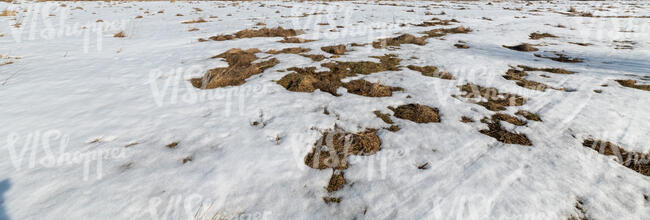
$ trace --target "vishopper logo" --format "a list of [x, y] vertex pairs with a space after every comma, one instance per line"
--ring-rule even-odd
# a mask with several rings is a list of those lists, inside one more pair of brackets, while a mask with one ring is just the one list
[[48, 3], [32, 4], [28, 6], [12, 5], [5, 10], [24, 11], [22, 14], [18, 14], [15, 18], [15, 23], [12, 23], [7, 20], [7, 24], [11, 30], [11, 34], [15, 42], [20, 43], [24, 41], [45, 40], [51, 40], [72, 37], [83, 38], [83, 52], [88, 54], [91, 42], [94, 34], [97, 51], [101, 51], [103, 47], [103, 38], [104, 33], [109, 32], [109, 33], [126, 30], [129, 20], [124, 19], [115, 21], [88, 21], [84, 24], [77, 22], [71, 23], [68, 19], [70, 12], [69, 7], [59, 7], [56, 3], [46, 2]]
[[224, 106], [224, 114], [230, 116], [235, 104], [242, 114], [246, 107], [246, 100], [251, 97], [264, 95], [265, 87], [259, 84], [255, 85], [246, 84], [238, 86], [212, 89], [202, 89], [194, 87], [191, 82], [192, 78], [201, 79], [208, 69], [201, 65], [193, 65], [186, 68], [185, 67], [171, 68], [166, 70], [160, 69], [155, 69], [150, 71], [148, 80], [145, 84], [149, 85], [151, 90], [153, 99], [157, 106], [172, 105], [180, 103], [192, 104], [209, 101], [220, 101]]
[[[31, 169], [40, 168], [52, 168], [73, 165], [83, 164], [83, 180], [86, 181], [90, 179], [91, 174], [91, 164], [95, 164], [96, 179], [101, 179], [103, 176], [103, 160], [125, 158], [125, 153], [123, 149], [116, 148], [111, 150], [93, 150], [85, 152], [80, 151], [72, 152], [67, 152], [70, 136], [65, 134], [58, 130], [50, 130], [43, 132], [37, 131], [23, 135], [16, 133], [9, 134], [6, 143], [6, 149], [8, 152], [12, 163], [15, 169], [19, 171], [25, 168]], [[58, 151], [52, 149], [58, 145]]]

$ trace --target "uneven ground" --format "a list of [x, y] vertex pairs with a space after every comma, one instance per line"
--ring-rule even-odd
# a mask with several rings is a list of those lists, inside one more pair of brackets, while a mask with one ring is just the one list
[[0, 219], [208, 219], [214, 218], [268, 219], [646, 219], [650, 214], [650, 40], [650, 4], [646, 2], [431, 2], [268, 2], [88, 2], [0, 3], [0, 125]]

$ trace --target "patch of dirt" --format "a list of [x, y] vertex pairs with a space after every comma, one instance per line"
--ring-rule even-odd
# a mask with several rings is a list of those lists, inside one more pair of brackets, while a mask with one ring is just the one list
[[617, 82], [622, 86], [632, 88], [646, 91], [650, 91], [650, 85], [637, 85], [635, 80], [631, 80], [631, 79], [629, 80], [614, 80]]
[[464, 98], [471, 99], [478, 99], [480, 100], [474, 103], [480, 105], [487, 109], [493, 111], [498, 111], [505, 110], [509, 106], [520, 106], [526, 103], [526, 98], [518, 95], [507, 93], [500, 93], [497, 88], [487, 87], [483, 87], [472, 83], [468, 83], [457, 87], [464, 93], [459, 96]]
[[454, 23], [459, 23], [459, 21], [455, 19], [449, 19], [451, 20], [444, 19], [434, 18], [430, 20], [432, 21], [425, 21], [419, 24], [415, 24], [415, 26], [423, 27], [438, 26], [444, 26], [451, 25], [452, 21]]
[[650, 155], [636, 152], [629, 152], [625, 150], [619, 146], [607, 141], [598, 140], [590, 138], [584, 140], [582, 145], [597, 151], [601, 154], [608, 156], [614, 156], [616, 161], [622, 165], [636, 172], [646, 176], [650, 176]]
[[531, 45], [527, 43], [523, 43], [518, 45], [513, 46], [501, 45], [504, 47], [509, 49], [523, 52], [527, 52], [538, 51], [539, 49], [534, 47]]
[[331, 193], [332, 192], [337, 191], [342, 188], [344, 187], [344, 186], [347, 182], [345, 178], [344, 177], [344, 172], [339, 170], [333, 170], [333, 172], [331, 178], [330, 178], [328, 186], [326, 187], [327, 191]]
[[406, 67], [412, 70], [417, 71], [421, 73], [422, 75], [431, 77], [435, 77], [443, 79], [450, 80], [454, 79], [452, 75], [446, 72], [440, 71], [438, 71], [438, 68], [434, 66], [421, 66], [409, 65]]
[[354, 80], [343, 84], [343, 87], [346, 88], [349, 93], [355, 94], [368, 97], [385, 97], [392, 96], [392, 92], [397, 91], [402, 91], [405, 89], [398, 87], [385, 86], [378, 83], [372, 83], [361, 79], [357, 79], [359, 80]]
[[331, 46], [327, 46], [321, 47], [321, 50], [328, 53], [336, 55], [342, 55], [347, 51], [345, 45], [341, 44], [339, 45]]
[[346, 83], [340, 82], [344, 78], [362, 74], [366, 75], [371, 73], [385, 71], [394, 71], [399, 70], [398, 65], [401, 60], [394, 55], [389, 54], [379, 57], [372, 57], [379, 59], [380, 63], [367, 61], [349, 62], [339, 62], [339, 61], [321, 64], [321, 66], [328, 68], [329, 71], [316, 72], [316, 67], [298, 68], [294, 67], [287, 69], [294, 72], [286, 75], [277, 82], [288, 90], [296, 92], [312, 92], [319, 88], [322, 92], [327, 92], [335, 96], [340, 96], [336, 91], [340, 87], [348, 88], [348, 91], [355, 94], [366, 95], [373, 97], [390, 94], [394, 91], [400, 91], [402, 88], [394, 87], [390, 87], [357, 80]]
[[510, 117], [514, 118], [515, 117], [503, 114], [498, 115], [496, 114], [492, 116], [492, 119], [484, 118], [480, 121], [488, 125], [488, 129], [479, 130], [479, 132], [488, 136], [495, 138], [497, 141], [508, 144], [515, 144], [527, 146], [532, 146], [532, 144], [525, 134], [518, 133], [514, 133], [506, 130], [501, 126], [500, 121], [504, 120], [507, 122], [515, 124], [516, 123], [521, 123], [514, 120], [513, 121]]
[[347, 132], [335, 127], [334, 129], [323, 133], [323, 135], [314, 145], [311, 152], [306, 155], [304, 161], [307, 166], [316, 169], [322, 169], [331, 168], [337, 170], [347, 169], [348, 165], [347, 156], [352, 155], [359, 155], [363, 156], [372, 155], [381, 149], [381, 142], [377, 134], [377, 130], [373, 129], [367, 129], [364, 131], [356, 133]]
[[534, 32], [536, 33], [531, 33], [529, 36], [530, 39], [535, 40], [541, 39], [544, 38], [556, 38], [558, 37], [554, 35], [549, 33], [542, 33]]
[[394, 112], [394, 116], [398, 118], [409, 120], [418, 123], [436, 123], [440, 122], [439, 111], [437, 108], [430, 107], [425, 105], [415, 104], [404, 104], [406, 105], [401, 105], [396, 108], [392, 107], [389, 107], [390, 110]]
[[294, 47], [292, 48], [285, 48], [281, 50], [274, 50], [272, 49], [267, 51], [266, 53], [271, 54], [297, 54], [311, 51], [311, 49], [307, 48]]
[[547, 56], [540, 54], [534, 54], [536, 57], [554, 60], [554, 61], [568, 63], [580, 63], [584, 61], [580, 58], [575, 58], [569, 57], [561, 53], [557, 52], [553, 52], [555, 56]]
[[221, 35], [213, 36], [209, 37], [210, 40], [219, 41], [231, 40], [236, 39], [246, 38], [265, 37], [292, 37], [305, 33], [301, 30], [289, 29], [285, 29], [281, 27], [277, 27], [275, 28], [248, 29], [239, 31], [233, 34]]
[[284, 43], [306, 43], [316, 41], [314, 40], [306, 39], [295, 37], [286, 37], [282, 40], [281, 40], [277, 42]]
[[468, 28], [461, 26], [457, 26], [459, 27], [451, 28], [442, 28], [434, 29], [424, 32], [425, 35], [426, 33], [428, 37], [440, 37], [444, 36], [448, 34], [463, 34], [468, 33], [472, 31], [470, 28]]
[[265, 69], [270, 68], [278, 64], [278, 60], [274, 58], [260, 62], [252, 63], [258, 59], [254, 54], [260, 52], [260, 50], [255, 48], [244, 50], [238, 48], [234, 48], [211, 58], [224, 58], [229, 65], [229, 67], [221, 67], [208, 70], [203, 77], [191, 79], [191, 82], [194, 87], [202, 89], [211, 89], [228, 86], [235, 86], [243, 84], [250, 77], [262, 73]]
[[519, 110], [514, 114], [519, 115], [527, 119], [527, 120], [538, 121], [542, 121], [540, 117], [536, 114], [528, 111], [523, 110]]
[[522, 65], [518, 65], [517, 67], [521, 68], [525, 71], [539, 71], [551, 73], [560, 74], [573, 74], [576, 72], [566, 70], [561, 68], [538, 68]]
[[380, 39], [379, 40], [372, 43], [373, 47], [378, 49], [383, 48], [385, 48], [389, 46], [399, 46], [402, 44], [408, 44], [425, 45], [426, 43], [426, 38], [428, 37], [416, 37], [410, 34], [404, 34], [397, 37]]

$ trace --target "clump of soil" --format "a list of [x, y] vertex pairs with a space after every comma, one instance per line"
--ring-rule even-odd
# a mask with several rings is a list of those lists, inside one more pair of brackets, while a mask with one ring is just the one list
[[587, 147], [599, 152], [601, 154], [609, 156], [614, 156], [618, 163], [641, 174], [646, 176], [650, 176], [650, 155], [636, 152], [628, 152], [619, 146], [607, 141], [597, 140], [589, 138], [583, 141], [583, 146]]
[[555, 56], [556, 57], [551, 56], [547, 56], [540, 54], [534, 54], [536, 57], [550, 59], [558, 62], [571, 63], [580, 63], [584, 61], [580, 58], [572, 58], [565, 55], [561, 53], [557, 52], [553, 52]]
[[523, 43], [518, 45], [513, 46], [501, 45], [504, 47], [509, 49], [523, 52], [527, 52], [538, 51], [539, 49], [534, 47], [531, 45], [527, 43]]
[[236, 86], [245, 83], [245, 80], [254, 75], [260, 74], [266, 69], [276, 65], [280, 62], [274, 58], [260, 62], [252, 63], [258, 59], [254, 54], [260, 52], [260, 50], [255, 48], [246, 50], [235, 48], [213, 57], [214, 58], [224, 58], [229, 65], [229, 67], [222, 67], [208, 70], [206, 74], [201, 78], [197, 78], [191, 79], [191, 83], [197, 88], [204, 89], [210, 89], [228, 86]]
[[536, 114], [528, 111], [523, 110], [519, 110], [514, 114], [519, 115], [527, 119], [527, 120], [538, 121], [542, 121], [540, 117]]
[[307, 52], [308, 52], [312, 49], [306, 48], [294, 47], [292, 48], [285, 48], [281, 50], [273, 50], [273, 49], [266, 52], [266, 53], [273, 54], [297, 54]]
[[[488, 125], [488, 129], [484, 129], [479, 131], [481, 133], [494, 138], [498, 140], [497, 141], [508, 144], [515, 144], [527, 146], [532, 146], [532, 144], [525, 134], [515, 133], [506, 130], [501, 126], [500, 121], [505, 121], [514, 124], [521, 124], [521, 121], [516, 121], [517, 119], [515, 117], [503, 114], [494, 114], [491, 119], [485, 118], [480, 121]], [[516, 119], [515, 121], [512, 118]]]
[[433, 18], [432, 21], [425, 21], [419, 24], [415, 24], [415, 26], [425, 27], [434, 26], [444, 26], [451, 25], [452, 22], [458, 23], [459, 21], [455, 19], [448, 20], [446, 19]]
[[330, 71], [316, 72], [316, 67], [297, 68], [295, 67], [287, 69], [294, 72], [285, 76], [277, 82], [288, 90], [296, 92], [312, 92], [319, 88], [322, 92], [327, 92], [335, 96], [340, 96], [336, 91], [340, 87], [348, 88], [349, 92], [360, 95], [364, 95], [372, 97], [378, 97], [392, 94], [393, 91], [400, 91], [402, 88], [385, 86], [357, 80], [346, 83], [341, 82], [341, 79], [359, 74], [367, 74], [384, 71], [394, 71], [399, 70], [398, 65], [401, 60], [394, 55], [388, 55], [374, 58], [380, 59], [380, 63], [367, 61], [349, 62], [333, 62], [321, 64], [321, 66], [328, 68]]
[[435, 123], [440, 122], [439, 111], [437, 108], [430, 107], [425, 105], [415, 104], [404, 104], [406, 105], [401, 105], [396, 108], [390, 107], [388, 108], [394, 112], [394, 116], [398, 118], [409, 120], [418, 123]]
[[629, 80], [614, 80], [617, 82], [622, 86], [632, 88], [646, 91], [650, 91], [650, 85], [637, 85], [635, 80], [631, 80], [631, 79]]
[[198, 18], [198, 19], [191, 20], [182, 22], [182, 24], [186, 24], [201, 23], [207, 22], [208, 21], [202, 18]]
[[443, 79], [450, 80], [454, 79], [452, 75], [446, 72], [440, 71], [438, 71], [438, 68], [434, 66], [421, 66], [423, 67], [412, 65], [410, 65], [406, 67], [412, 70], [420, 72], [422, 75], [431, 77], [435, 77]]
[[425, 35], [426, 33], [428, 37], [440, 37], [444, 36], [448, 34], [463, 34], [468, 33], [472, 31], [470, 28], [468, 28], [461, 26], [457, 26], [459, 27], [451, 28], [442, 28], [434, 29], [424, 32]]
[[403, 91], [403, 88], [397, 87], [385, 86], [378, 83], [372, 83], [361, 79], [357, 79], [359, 80], [354, 80], [343, 84], [343, 87], [347, 89], [348, 92], [351, 93], [363, 96], [372, 97], [385, 97], [392, 96], [392, 92], [397, 91]]
[[286, 37], [282, 40], [281, 40], [277, 42], [286, 43], [304, 43], [316, 41], [314, 40], [306, 39], [295, 37]]
[[328, 186], [326, 187], [327, 191], [331, 193], [332, 192], [337, 191], [342, 188], [344, 187], [344, 186], [347, 182], [345, 178], [344, 177], [344, 172], [339, 170], [334, 170], [330, 179], [329, 182]]
[[523, 69], [525, 71], [540, 71], [558, 74], [573, 74], [576, 72], [566, 70], [561, 68], [538, 68], [522, 65], [518, 65], [518, 67]]
[[475, 103], [480, 105], [491, 111], [498, 111], [505, 110], [509, 106], [520, 106], [526, 103], [526, 99], [523, 97], [518, 95], [507, 93], [500, 93], [497, 88], [488, 87], [484, 87], [470, 83], [465, 84], [457, 87], [464, 93], [459, 96], [470, 99], [477, 99], [481, 100]]
[[328, 53], [336, 55], [342, 55], [347, 51], [345, 45], [341, 44], [339, 45], [331, 46], [327, 46], [321, 47], [321, 50]]
[[311, 152], [307, 154], [304, 160], [305, 164], [310, 167], [316, 169], [320, 169], [331, 168], [337, 170], [347, 169], [348, 165], [347, 156], [352, 155], [360, 155], [365, 156], [374, 154], [380, 150], [381, 142], [377, 134], [377, 130], [373, 129], [365, 129], [367, 130], [355, 134], [335, 128], [336, 129], [323, 133], [323, 135], [314, 145]]
[[380, 49], [381, 48], [385, 48], [388, 46], [399, 46], [402, 44], [408, 44], [425, 45], [426, 43], [426, 37], [416, 37], [410, 34], [404, 34], [397, 37], [380, 39], [379, 40], [372, 43], [372, 47]]
[[541, 91], [545, 91], [547, 88], [551, 88], [548, 85], [541, 83], [525, 79], [525, 77], [529, 75], [524, 71], [518, 70], [514, 68], [510, 68], [503, 76], [505, 79], [515, 81], [518, 86], [529, 89]]
[[541, 39], [544, 38], [556, 38], [558, 37], [554, 35], [549, 33], [540, 33], [534, 32], [536, 33], [531, 33], [529, 36], [530, 39], [535, 40]]
[[239, 31], [233, 34], [221, 35], [213, 36], [209, 37], [210, 40], [219, 41], [231, 40], [236, 39], [244, 38], [267, 37], [291, 37], [299, 35], [305, 32], [301, 30], [289, 29], [285, 29], [281, 27], [274, 28], [249, 29]]

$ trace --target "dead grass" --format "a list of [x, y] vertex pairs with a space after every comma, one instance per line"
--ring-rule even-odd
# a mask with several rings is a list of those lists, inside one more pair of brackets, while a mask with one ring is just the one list
[[435, 77], [443, 79], [450, 80], [454, 79], [452, 75], [447, 72], [441, 71], [439, 71], [437, 67], [433, 66], [421, 66], [423, 67], [413, 65], [409, 65], [406, 67], [412, 70], [420, 72], [422, 75], [431, 77]]
[[334, 170], [330, 179], [329, 182], [328, 186], [326, 187], [327, 191], [331, 193], [332, 192], [337, 191], [342, 188], [344, 187], [344, 186], [347, 182], [345, 178], [344, 177], [344, 172], [339, 170]]
[[339, 45], [331, 46], [327, 46], [321, 47], [321, 50], [328, 53], [336, 55], [342, 55], [347, 51], [345, 45], [341, 44]]
[[525, 77], [529, 75], [524, 71], [518, 70], [515, 68], [510, 68], [503, 76], [504, 78], [508, 80], [515, 81], [516, 84], [521, 87], [533, 90], [544, 91], [548, 88], [553, 88], [545, 84], [525, 79]]
[[374, 113], [374, 114], [383, 121], [387, 124], [392, 124], [394, 123], [391, 119], [389, 114], [385, 114], [380, 112], [381, 111], [377, 110], [372, 112]]
[[527, 120], [538, 121], [542, 121], [540, 117], [536, 114], [528, 111], [523, 110], [519, 110], [514, 114], [519, 115], [527, 119]]
[[607, 141], [597, 140], [590, 138], [584, 140], [582, 145], [597, 151], [601, 154], [608, 156], [614, 156], [616, 161], [622, 165], [636, 172], [646, 176], [650, 176], [650, 155], [636, 152], [629, 152], [625, 150], [619, 146]]
[[278, 41], [278, 42], [283, 43], [306, 43], [315, 41], [316, 40], [302, 39], [304, 38], [292, 37], [286, 37], [282, 40]]
[[122, 38], [126, 37], [125, 33], [122, 31], [119, 32], [113, 35], [113, 37], [118, 38]]
[[474, 120], [466, 116], [462, 116], [460, 121], [464, 123], [469, 123], [474, 122]]
[[594, 44], [589, 43], [572, 42], [568, 42], [568, 43], [577, 45], [582, 46], [590, 46]]
[[428, 37], [440, 37], [444, 36], [448, 34], [463, 34], [468, 33], [472, 31], [470, 28], [468, 28], [461, 26], [457, 26], [459, 27], [451, 28], [442, 28], [434, 29], [424, 32], [425, 35], [426, 33]]
[[381, 48], [385, 48], [389, 46], [399, 46], [402, 44], [408, 44], [425, 45], [426, 43], [426, 38], [428, 37], [416, 37], [412, 35], [408, 34], [404, 34], [397, 37], [380, 39], [379, 40], [372, 43], [372, 47], [380, 49]]
[[381, 149], [381, 142], [377, 134], [377, 130], [373, 129], [366, 129], [365, 131], [354, 133], [347, 132], [335, 127], [333, 130], [324, 132], [322, 136], [314, 145], [311, 152], [306, 155], [304, 161], [307, 166], [316, 169], [322, 169], [331, 168], [337, 170], [347, 169], [348, 165], [347, 156], [352, 155], [366, 156], [374, 154]]
[[187, 21], [183, 21], [182, 24], [187, 24], [202, 23], [207, 22], [208, 21], [200, 17], [197, 19]]
[[425, 105], [415, 104], [404, 104], [406, 105], [401, 105], [396, 108], [390, 107], [388, 108], [394, 112], [394, 116], [398, 118], [409, 120], [418, 123], [436, 123], [440, 122], [439, 111], [437, 108], [430, 107]]
[[472, 83], [468, 83], [457, 87], [464, 93], [459, 96], [470, 99], [477, 99], [481, 100], [475, 103], [484, 107], [489, 110], [494, 111], [500, 111], [505, 109], [510, 106], [520, 106], [526, 103], [526, 98], [514, 94], [506, 93], [500, 93], [497, 88], [487, 87], [483, 87]]
[[3, 13], [0, 13], [0, 16], [15, 16], [17, 15], [17, 11], [12, 10], [8, 10], [6, 9], [1, 12]]
[[455, 47], [461, 49], [467, 49], [470, 47], [466, 44], [462, 43], [458, 43], [454, 44]]
[[531, 45], [527, 43], [523, 43], [518, 45], [513, 46], [501, 45], [504, 47], [509, 49], [523, 52], [527, 52], [538, 51], [539, 49], [534, 47]]
[[265, 37], [292, 37], [304, 33], [302, 30], [289, 29], [285, 29], [281, 27], [277, 27], [275, 28], [248, 29], [239, 31], [233, 34], [221, 35], [213, 36], [209, 37], [210, 40], [219, 41], [231, 40], [236, 39], [246, 38]]
[[244, 50], [238, 48], [234, 48], [212, 58], [224, 58], [230, 67], [210, 69], [202, 78], [195, 78], [191, 80], [192, 84], [197, 88], [206, 89], [210, 89], [228, 86], [235, 86], [243, 84], [247, 78], [261, 73], [266, 69], [276, 65], [280, 62], [274, 58], [260, 62], [252, 63], [258, 59], [254, 54], [260, 52], [260, 50], [255, 48]]
[[171, 143], [166, 145], [167, 148], [173, 149], [177, 147], [179, 142], [173, 142]]
[[493, 121], [504, 121], [517, 126], [523, 126], [527, 124], [526, 121], [521, 120], [518, 118], [514, 116], [503, 113], [497, 113], [491, 116]]
[[539, 68], [522, 65], [520, 65], [516, 66], [523, 69], [523, 71], [539, 71], [551, 73], [560, 74], [573, 74], [576, 72], [566, 70], [561, 68]]
[[536, 57], [554, 60], [554, 61], [566, 63], [580, 63], [584, 61], [580, 58], [575, 58], [569, 57], [561, 53], [557, 52], [553, 52], [555, 56], [547, 56], [540, 54], [534, 54]]
[[318, 62], [323, 60], [327, 58], [323, 55], [319, 54], [300, 54], [301, 56], [309, 58], [313, 60], [314, 61]]
[[558, 37], [554, 35], [549, 33], [542, 33], [534, 32], [536, 33], [532, 33], [529, 35], [529, 39], [536, 40], [544, 38], [556, 38]]
[[488, 129], [484, 129], [479, 131], [481, 133], [494, 138], [498, 141], [503, 143], [510, 144], [515, 144], [527, 146], [532, 146], [532, 144], [525, 134], [518, 133], [514, 133], [506, 130], [501, 126], [500, 121], [505, 121], [513, 124], [517, 124], [521, 125], [521, 121], [518, 121], [515, 117], [503, 114], [496, 114], [492, 116], [492, 119], [484, 118], [480, 121], [488, 125]]
[[637, 85], [635, 80], [631, 80], [631, 79], [629, 80], [614, 80], [617, 82], [622, 86], [632, 88], [646, 91], [650, 91], [650, 85]]
[[281, 50], [274, 50], [272, 49], [267, 51], [266, 53], [273, 54], [297, 54], [311, 51], [311, 49], [307, 48], [294, 47], [292, 48], [285, 48]]
[[415, 24], [415, 26], [423, 27], [438, 26], [444, 26], [451, 25], [452, 21], [454, 23], [459, 23], [459, 21], [455, 19], [446, 20], [446, 19], [433, 18], [431, 21], [425, 21], [419, 24]]
[[377, 83], [370, 83], [363, 80], [357, 80], [346, 83], [341, 82], [341, 79], [359, 74], [367, 74], [384, 71], [395, 71], [400, 69], [397, 66], [401, 60], [395, 56], [390, 54], [380, 57], [373, 57], [380, 60], [380, 63], [367, 61], [351, 62], [333, 62], [321, 64], [321, 66], [328, 68], [329, 71], [316, 72], [316, 67], [297, 68], [295, 67], [287, 69], [293, 72], [286, 75], [277, 82], [288, 90], [296, 92], [312, 92], [317, 89], [331, 94], [335, 96], [339, 96], [336, 90], [340, 87], [346, 87], [351, 93], [373, 97], [379, 97], [389, 95], [394, 91], [400, 91], [402, 88], [384, 86]]

